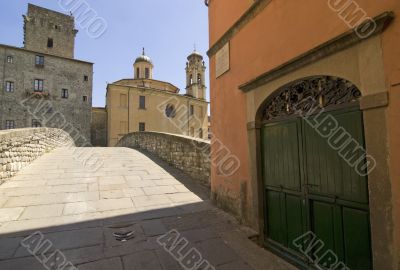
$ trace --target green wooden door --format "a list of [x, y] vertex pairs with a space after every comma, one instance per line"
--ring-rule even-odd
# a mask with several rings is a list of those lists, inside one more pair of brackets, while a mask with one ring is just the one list
[[[372, 269], [369, 216], [367, 177], [358, 175], [356, 171], [345, 159], [351, 162], [362, 158], [362, 152], [344, 148], [340, 150], [336, 149], [339, 144], [333, 144], [323, 132], [311, 125], [329, 116], [333, 116], [337, 120], [338, 127], [342, 127], [352, 139], [354, 143], [364, 146], [362, 113], [357, 110], [347, 110], [322, 114], [306, 120], [299, 118], [278, 123], [266, 124], [262, 130], [262, 141], [263, 175], [265, 190], [266, 227], [267, 245], [272, 247], [283, 255], [292, 258], [297, 258], [308, 263], [314, 262], [329, 250], [333, 251], [346, 266], [353, 270], [359, 269], [365, 270]], [[309, 258], [293, 245], [294, 239], [311, 230], [325, 244], [319, 251], [317, 246]], [[331, 137], [333, 143], [335, 137]]]
[[300, 150], [302, 146], [301, 143], [301, 123], [298, 119], [280, 124], [272, 124], [263, 130], [263, 139], [265, 152], [264, 154], [263, 167], [266, 191], [266, 204], [268, 207], [267, 217], [270, 239], [287, 248], [291, 248], [293, 240], [304, 232], [306, 228], [306, 209], [303, 203], [302, 186], [303, 181], [302, 176], [303, 174], [300, 160], [302, 159]]

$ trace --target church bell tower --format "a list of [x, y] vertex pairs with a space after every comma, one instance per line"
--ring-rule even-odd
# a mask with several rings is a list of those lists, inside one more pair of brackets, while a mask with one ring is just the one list
[[206, 98], [205, 74], [206, 68], [205, 63], [201, 54], [200, 55], [195, 49], [192, 54], [187, 57], [188, 61], [186, 64], [186, 78], [187, 82], [186, 87], [186, 94], [195, 98], [201, 99], [205, 100]]

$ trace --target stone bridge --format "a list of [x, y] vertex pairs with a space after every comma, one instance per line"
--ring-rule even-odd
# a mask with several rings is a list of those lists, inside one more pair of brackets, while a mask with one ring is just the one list
[[[0, 134], [1, 158], [1, 167], [4, 183], [0, 185], [0, 270], [74, 269], [85, 270], [162, 270], [193, 269], [193, 259], [200, 264], [198, 269], [279, 269], [295, 269], [248, 239], [256, 236], [252, 231], [241, 226], [231, 217], [211, 204], [209, 200], [209, 189], [188, 174], [150, 153], [124, 147], [110, 148], [75, 148], [65, 132], [49, 129], [7, 131]], [[173, 230], [169, 235], [188, 243], [162, 246], [162, 236]], [[168, 135], [169, 141], [174, 138]], [[190, 157], [195, 160], [196, 155]]]

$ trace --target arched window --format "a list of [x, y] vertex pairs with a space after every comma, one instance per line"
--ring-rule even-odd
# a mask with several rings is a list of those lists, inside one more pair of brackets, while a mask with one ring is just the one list
[[194, 84], [193, 83], [193, 75], [191, 73], [190, 77], [190, 81], [189, 79], [190, 82], [190, 85]]
[[136, 70], [136, 78], [140, 78], [140, 70], [138, 67]]
[[150, 69], [149, 68], [145, 68], [145, 78], [148, 79], [150, 78]]
[[198, 73], [197, 76], [197, 83], [200, 84], [202, 83], [202, 77], [200, 73]]

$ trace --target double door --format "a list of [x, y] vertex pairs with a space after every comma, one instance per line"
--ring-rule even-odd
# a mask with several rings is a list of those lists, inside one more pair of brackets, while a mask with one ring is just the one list
[[[317, 123], [317, 119], [307, 119], [300, 118], [265, 124], [262, 129], [261, 142], [265, 206], [265, 243], [267, 247], [292, 261], [311, 268], [316, 265], [322, 269], [330, 269], [335, 262], [326, 254], [334, 254], [338, 260], [352, 270], [372, 270], [368, 192], [368, 180], [366, 176], [359, 172], [351, 161], [362, 159], [364, 163], [362, 151], [349, 148], [354, 146], [355, 141], [361, 148], [365, 145], [364, 141], [362, 112], [354, 108], [317, 115], [320, 120], [329, 115], [335, 118], [339, 127], [347, 133], [347, 137], [355, 140], [347, 148], [335, 149], [331, 143], [335, 138], [329, 138], [318, 132], [317, 126], [310, 122]], [[313, 244], [319, 241], [313, 248], [312, 241], [306, 253], [295, 240], [307, 235], [314, 235]], [[339, 143], [339, 132], [336, 139]]]

